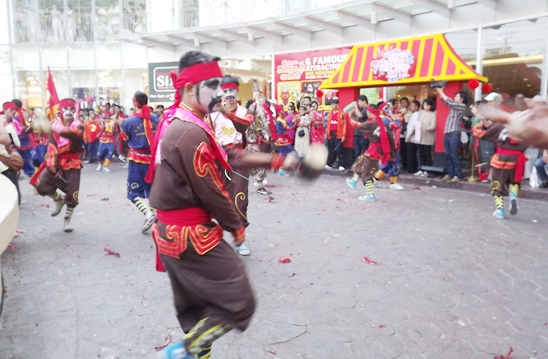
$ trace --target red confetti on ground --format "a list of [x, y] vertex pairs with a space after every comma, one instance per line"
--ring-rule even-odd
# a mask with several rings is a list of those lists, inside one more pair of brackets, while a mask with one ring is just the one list
[[416, 190], [421, 190], [421, 188], [417, 186], [418, 187], [414, 187], [411, 189]]
[[113, 255], [117, 257], [118, 258], [120, 258], [120, 254], [117, 252], [112, 251], [109, 246], [110, 245], [106, 245], [104, 248], [104, 250], [107, 254], [108, 255]]
[[168, 346], [171, 342], [172, 338], [171, 335], [167, 335], [165, 338], [165, 340], [162, 344], [155, 347], [154, 349], [157, 351], [159, 351], [163, 349]]
[[364, 210], [368, 207], [364, 206], [360, 208], [362, 209], [360, 210]]
[[271, 196], [267, 196], [269, 197], [265, 198], [265, 201], [269, 203], [276, 203], [275, 199]]
[[331, 273], [332, 273], [334, 272], [330, 269], [327, 270]]
[[278, 244], [271, 244], [268, 246], [273, 247], [278, 247]]
[[265, 188], [272, 188], [283, 187], [283, 185], [266, 185]]
[[278, 262], [283, 263], [290, 263], [291, 261], [291, 259], [286, 257], [281, 256], [281, 257], [278, 258]]
[[17, 248], [17, 245], [13, 243], [9, 243], [11, 244], [8, 244], [8, 246], [10, 249], [14, 249]]
[[278, 352], [276, 350], [272, 349], [266, 351], [272, 354], [276, 354]]
[[366, 263], [373, 265], [379, 265], [380, 263], [376, 261], [370, 259], [366, 256], [364, 256], [364, 259]]
[[76, 257], [81, 259], [82, 257], [78, 255], [76, 255], [78, 256]]
[[379, 328], [386, 328], [386, 325], [382, 324], [381, 325], [380, 323]]
[[548, 326], [548, 324], [546, 321], [542, 322], [542, 324], [546, 326], [547, 324]]
[[106, 198], [102, 198], [101, 201], [108, 201], [109, 199], [107, 196]]
[[51, 206], [48, 204], [41, 204], [40, 207], [44, 207], [48, 208]]
[[512, 347], [510, 347], [510, 349], [507, 355], [498, 355], [493, 358], [495, 359], [510, 359], [510, 357], [513, 353], [514, 351]]

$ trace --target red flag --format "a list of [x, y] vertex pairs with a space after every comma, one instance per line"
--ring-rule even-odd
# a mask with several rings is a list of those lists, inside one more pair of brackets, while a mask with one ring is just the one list
[[48, 68], [47, 89], [48, 93], [49, 91], [50, 97], [47, 106], [47, 112], [50, 116], [50, 118], [52, 118], [60, 101], [57, 93], [56, 89], [50, 69]]

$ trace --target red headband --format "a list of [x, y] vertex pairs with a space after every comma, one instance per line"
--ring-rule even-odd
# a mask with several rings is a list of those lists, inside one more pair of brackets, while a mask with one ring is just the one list
[[235, 83], [226, 83], [221, 86], [223, 90], [230, 89], [237, 89], [239, 88], [237, 84]]
[[74, 101], [70, 100], [66, 99], [68, 100], [64, 100], [60, 101], [59, 105], [59, 109], [66, 108], [75, 108], [75, 104]]
[[178, 107], [181, 101], [180, 89], [184, 88], [185, 84], [196, 84], [207, 79], [218, 77], [223, 77], [223, 73], [219, 66], [217, 61], [210, 61], [212, 62], [199, 63], [186, 68], [178, 74], [174, 69], [170, 74], [173, 84], [176, 91], [175, 96], [175, 102], [173, 106]]
[[10, 110], [8, 109], [12, 109], [16, 110], [17, 108], [17, 106], [12, 102], [8, 102], [4, 104], [3, 105], [3, 111]]

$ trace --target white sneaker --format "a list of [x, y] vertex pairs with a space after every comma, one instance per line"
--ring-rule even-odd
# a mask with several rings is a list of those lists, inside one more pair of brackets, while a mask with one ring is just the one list
[[244, 244], [241, 245], [237, 247], [236, 248], [238, 252], [241, 256], [246, 256], [250, 255], [250, 249]]
[[265, 187], [268, 183], [267, 179], [265, 178], [262, 183]]
[[428, 173], [427, 172], [423, 172], [420, 176], [420, 177], [424, 177], [424, 178], [428, 177]]
[[97, 171], [101, 171], [102, 165], [100, 164], [98, 164], [96, 170]]
[[108, 173], [112, 171], [106, 167], [102, 167], [101, 170], [101, 172]]
[[325, 165], [325, 169], [330, 169], [333, 168], [328, 165]]
[[129, 168], [129, 162], [126, 162], [124, 166], [122, 167], [125, 168]]
[[338, 169], [340, 170], [338, 171], [345, 171], [346, 170], [345, 167], [341, 166], [340, 165]]
[[403, 188], [399, 183], [389, 184], [389, 189], [393, 190], [397, 190], [399, 191], [403, 190]]
[[121, 162], [125, 163], [127, 162], [125, 157], [124, 156], [120, 154], [118, 157], [118, 158]]
[[420, 176], [424, 174], [424, 172], [420, 170], [413, 175], [417, 176]]
[[147, 217], [146, 218], [142, 227], [142, 232], [143, 234], [147, 232], [152, 226], [156, 221], [156, 216], [152, 214], [151, 214]]

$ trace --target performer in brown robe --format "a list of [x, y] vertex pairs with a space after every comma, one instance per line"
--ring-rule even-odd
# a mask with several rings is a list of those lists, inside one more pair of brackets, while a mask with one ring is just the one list
[[523, 177], [527, 160], [525, 152], [528, 146], [511, 138], [507, 127], [502, 123], [494, 123], [489, 118], [477, 123], [473, 128], [473, 134], [479, 138], [496, 143], [496, 152], [490, 162], [492, 177], [492, 194], [495, 200], [496, 209], [492, 216], [499, 218], [505, 218], [504, 196], [510, 195], [510, 214], [515, 215], [518, 211], [517, 199], [518, 193]]
[[370, 145], [363, 155], [358, 157], [352, 167], [354, 174], [352, 178], [345, 180], [350, 187], [355, 188], [358, 180], [361, 178], [366, 189], [366, 195], [359, 197], [360, 200], [367, 201], [375, 201], [373, 179], [379, 167], [379, 160], [382, 164], [386, 164], [390, 160], [396, 158], [396, 149], [394, 137], [382, 120], [379, 115], [379, 111], [376, 105], [369, 105], [367, 109], [368, 115], [368, 120], [362, 123], [351, 120], [353, 127], [363, 133], [370, 140]]
[[235, 245], [241, 245], [245, 239], [245, 224], [224, 186], [219, 164], [229, 172], [233, 168], [271, 167], [276, 170], [283, 165], [284, 158], [278, 155], [242, 151], [234, 152], [233, 157], [229, 158], [223, 148], [215, 140], [215, 135], [210, 123], [204, 120], [208, 114], [219, 110], [223, 94], [221, 87], [223, 75], [218, 65], [218, 58], [194, 50], [185, 54], [180, 60], [178, 73], [171, 74], [176, 92], [175, 105], [165, 112], [157, 131], [155, 143], [152, 147], [152, 160], [146, 180], [152, 183], [150, 202], [157, 211], [158, 222], [154, 226], [153, 235], [161, 260], [156, 266], [160, 271], [164, 265], [168, 273], [172, 286], [177, 317], [185, 334], [184, 341], [171, 346], [159, 353], [159, 358], [209, 358], [212, 342], [235, 328], [243, 331], [247, 328], [255, 309], [255, 297], [246, 273], [244, 264], [228, 243], [222, 240], [224, 230], [233, 234]]
[[[59, 108], [62, 115], [62, 120], [58, 120], [51, 125], [51, 132], [48, 144], [46, 161], [42, 163], [37, 172], [31, 177], [30, 184], [36, 187], [38, 193], [43, 196], [50, 196], [54, 201], [55, 207], [50, 216], [56, 216], [61, 212], [63, 205], [67, 206], [64, 219], [64, 232], [72, 232], [73, 228], [70, 222], [75, 208], [78, 204], [80, 177], [82, 165], [80, 155], [83, 150], [83, 143], [84, 125], [74, 118], [75, 108], [75, 102], [71, 99], [60, 100]], [[63, 192], [66, 196], [61, 196], [57, 190]]]

